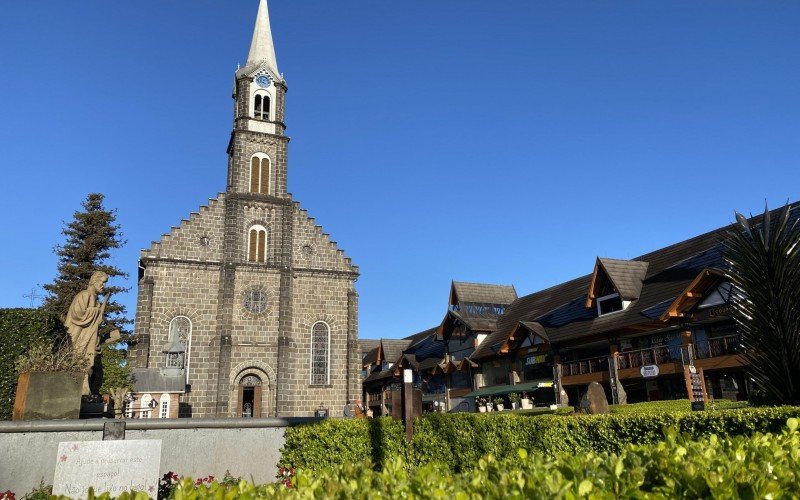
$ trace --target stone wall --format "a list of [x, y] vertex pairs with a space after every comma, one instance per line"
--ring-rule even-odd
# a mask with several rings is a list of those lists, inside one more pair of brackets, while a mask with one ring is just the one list
[[[156, 439], [162, 440], [161, 474], [171, 471], [183, 476], [202, 477], [212, 475], [221, 478], [228, 469], [232, 474], [261, 483], [274, 481], [286, 427], [302, 422], [302, 420], [272, 419], [223, 420], [213, 419], [178, 419], [174, 420], [128, 420], [125, 440]], [[53, 483], [58, 443], [69, 441], [102, 441], [103, 420], [75, 421], [0, 422], [0, 486], [3, 491], [10, 489], [20, 498], [39, 485], [42, 479], [46, 485]]]

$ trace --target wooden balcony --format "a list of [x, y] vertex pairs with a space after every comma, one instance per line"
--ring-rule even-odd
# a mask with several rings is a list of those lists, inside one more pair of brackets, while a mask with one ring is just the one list
[[606, 382], [610, 380], [609, 365], [609, 356], [600, 356], [602, 357], [589, 358], [581, 360], [562, 362], [562, 386], [585, 385], [594, 382]]
[[695, 362], [696, 366], [705, 370], [741, 367], [746, 364], [740, 355], [743, 351], [740, 335], [735, 334], [722, 337], [712, 338], [694, 344]]

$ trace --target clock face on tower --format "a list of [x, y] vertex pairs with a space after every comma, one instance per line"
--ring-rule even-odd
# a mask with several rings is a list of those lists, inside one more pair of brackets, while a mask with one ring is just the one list
[[259, 87], [264, 88], [269, 87], [271, 83], [271, 80], [269, 76], [265, 75], [261, 75], [256, 78], [256, 82]]

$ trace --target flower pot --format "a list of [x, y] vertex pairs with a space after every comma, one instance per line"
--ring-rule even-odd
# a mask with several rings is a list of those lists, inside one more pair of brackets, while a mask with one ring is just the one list
[[499, 404], [498, 406], [497, 404], [497, 411], [504, 411], [504, 406], [503, 404]]
[[480, 406], [479, 405], [478, 410], [481, 413], [485, 413], [487, 411], [487, 407], [485, 406]]
[[512, 402], [512, 410], [517, 410], [519, 406], [519, 403], [517, 402]]
[[521, 402], [521, 408], [524, 409], [532, 409], [533, 406], [531, 400], [529, 399], [522, 399]]
[[78, 419], [80, 414], [83, 384], [86, 373], [52, 372], [24, 372], [19, 375], [13, 411], [13, 420]]

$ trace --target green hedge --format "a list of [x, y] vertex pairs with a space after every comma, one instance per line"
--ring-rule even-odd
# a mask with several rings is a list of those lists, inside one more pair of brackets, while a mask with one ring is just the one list
[[18, 375], [15, 369], [15, 361], [20, 355], [25, 354], [32, 345], [38, 342], [46, 342], [51, 343], [61, 340], [65, 334], [63, 325], [55, 314], [36, 309], [16, 308], [14, 309], [0, 309], [0, 420], [10, 420], [12, 415]]
[[[630, 404], [610, 405], [610, 413], [654, 413], [682, 411], [687, 412], [691, 412], [691, 402], [687, 399], [681, 399], [679, 400], [671, 400], [648, 402]], [[707, 409], [712, 410], [740, 409], [748, 407], [750, 403], [743, 401], [733, 401], [722, 399], [707, 403]]]
[[281, 464], [299, 469], [319, 470], [330, 466], [361, 461], [370, 457], [378, 469], [390, 460], [403, 457], [414, 468], [438, 461], [453, 472], [473, 469], [483, 456], [491, 454], [499, 458], [513, 457], [517, 449], [525, 449], [553, 456], [561, 452], [618, 452], [631, 443], [652, 443], [662, 439], [664, 428], [673, 427], [694, 438], [711, 435], [751, 435], [757, 432], [777, 432], [790, 417], [800, 417], [800, 407], [776, 407], [720, 411], [663, 413], [659, 414], [624, 414], [568, 416], [546, 415], [542, 416], [474, 414], [428, 414], [416, 421], [413, 442], [407, 445], [404, 439], [402, 423], [386, 417], [372, 420], [351, 420], [333, 419], [287, 429]]
[[[335, 498], [340, 499], [407, 498], [438, 499], [543, 499], [692, 498], [797, 498], [800, 494], [800, 436], [797, 419], [789, 419], [787, 429], [779, 434], [755, 434], [751, 436], [720, 437], [713, 435], [695, 441], [691, 436], [679, 436], [674, 429], [668, 432], [665, 439], [657, 444], [630, 445], [618, 453], [559, 453], [554, 457], [518, 450], [511, 456], [499, 459], [491, 455], [481, 458], [470, 472], [452, 473], [443, 465], [433, 464], [417, 469], [411, 468], [399, 458], [392, 460], [380, 471], [373, 470], [369, 463], [346, 463], [321, 471], [299, 470], [288, 488], [280, 484], [254, 485], [246, 480], [233, 484], [197, 484], [185, 478], [170, 492], [169, 499], [218, 499], [241, 498], [287, 499]], [[134, 495], [124, 494], [119, 498], [130, 499]]]

